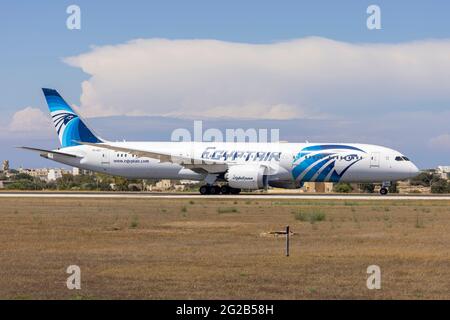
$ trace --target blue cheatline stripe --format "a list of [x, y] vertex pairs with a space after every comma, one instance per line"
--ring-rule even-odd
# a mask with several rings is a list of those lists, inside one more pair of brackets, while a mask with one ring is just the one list
[[328, 175], [334, 167], [335, 165], [335, 160], [334, 160], [325, 167], [321, 172], [315, 181], [320, 182], [325, 182]]
[[341, 175], [337, 174], [338, 173], [334, 170], [331, 175], [330, 178], [330, 182], [339, 182], [339, 181], [341, 177]]
[[301, 174], [303, 172], [310, 166], [315, 162], [320, 160], [330, 155], [332, 153], [322, 153], [324, 154], [319, 154], [311, 155], [311, 157], [303, 160], [298, 165], [293, 168], [292, 173], [294, 179], [297, 179]]
[[306, 159], [301, 162], [296, 166], [294, 168], [292, 171], [292, 172], [294, 179], [297, 179], [300, 174], [305, 170], [318, 159], [310, 158], [308, 159]]
[[325, 159], [323, 160], [322, 160], [313, 166], [301, 179], [303, 181], [310, 181], [315, 174], [331, 159]]
[[348, 169], [356, 163], [360, 161], [362, 159], [359, 159], [349, 165], [339, 174], [335, 171], [334, 170], [331, 176], [330, 181], [335, 182], [339, 182], [339, 181]]

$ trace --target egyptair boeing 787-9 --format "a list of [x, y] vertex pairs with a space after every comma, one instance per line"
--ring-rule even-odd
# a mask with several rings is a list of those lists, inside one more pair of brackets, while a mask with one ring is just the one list
[[258, 190], [269, 186], [284, 188], [300, 188], [304, 182], [333, 182], [382, 183], [380, 194], [387, 194], [389, 182], [411, 178], [418, 174], [419, 170], [407, 157], [398, 151], [377, 145], [350, 143], [273, 143], [219, 142], [112, 142], [101, 138], [90, 129], [85, 122], [66, 102], [55, 89], [42, 89], [61, 144], [60, 148], [49, 150], [27, 147], [22, 148], [38, 152], [41, 156], [67, 165], [98, 172], [130, 178], [149, 179], [183, 179], [205, 181], [200, 188], [200, 194], [237, 194], [243, 189]]

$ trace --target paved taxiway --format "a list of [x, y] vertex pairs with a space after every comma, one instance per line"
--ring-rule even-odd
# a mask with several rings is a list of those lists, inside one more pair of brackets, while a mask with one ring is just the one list
[[0, 192], [0, 198], [20, 197], [43, 198], [118, 198], [141, 199], [147, 198], [174, 199], [200, 198], [205, 199], [262, 199], [275, 200], [279, 199], [306, 200], [392, 200], [450, 200], [450, 195], [391, 195], [383, 196], [376, 194], [369, 195], [353, 194], [263, 194], [251, 194], [229, 195], [202, 195], [194, 193], [147, 193], [99, 192]]

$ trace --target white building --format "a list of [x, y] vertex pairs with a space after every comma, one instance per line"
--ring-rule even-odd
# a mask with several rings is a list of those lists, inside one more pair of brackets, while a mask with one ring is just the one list
[[160, 189], [158, 190], [164, 191], [168, 190], [172, 187], [172, 183], [171, 180], [165, 179], [158, 181], [155, 185], [155, 189]]
[[2, 163], [2, 171], [5, 172], [9, 171], [9, 162], [8, 160], [4, 160]]
[[72, 171], [72, 175], [75, 176], [80, 175], [80, 169], [76, 167], [73, 167]]
[[24, 173], [29, 175], [35, 178], [38, 178], [44, 181], [47, 181], [48, 177], [49, 169], [45, 168], [29, 169], [19, 168], [19, 173]]
[[450, 170], [450, 166], [438, 166], [436, 170], [436, 173], [443, 179], [447, 179], [449, 178]]
[[57, 169], [51, 169], [48, 171], [47, 180], [48, 181], [55, 181], [57, 179], [62, 177], [61, 171]]
[[75, 167], [73, 167], [71, 172], [73, 176], [82, 175], [91, 175], [94, 173], [91, 171], [82, 169]]
[[180, 180], [179, 183], [181, 185], [186, 185], [197, 184], [201, 182], [194, 180]]
[[54, 181], [59, 178], [60, 178], [65, 174], [72, 174], [72, 171], [64, 169], [58, 168], [53, 168], [55, 169], [50, 169], [48, 170], [47, 181]]

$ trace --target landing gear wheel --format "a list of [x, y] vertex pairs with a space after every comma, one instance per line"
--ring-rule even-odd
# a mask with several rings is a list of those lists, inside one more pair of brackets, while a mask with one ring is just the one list
[[199, 190], [200, 192], [200, 194], [205, 195], [211, 194], [210, 193], [210, 187], [206, 185], [202, 185], [204, 186], [201, 186]]
[[381, 195], [387, 195], [388, 193], [388, 189], [386, 187], [382, 187], [379, 192], [380, 192]]
[[237, 188], [231, 188], [230, 193], [236, 195], [240, 193], [241, 191], [241, 189]]
[[222, 187], [221, 185], [220, 192], [222, 194], [230, 194], [231, 192], [231, 188], [227, 185], [223, 185]]
[[220, 194], [220, 187], [218, 186], [211, 186], [210, 189], [210, 194], [213, 195]]

